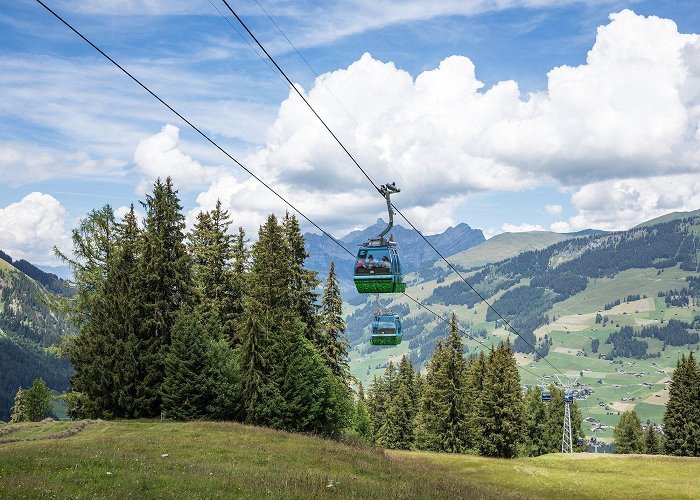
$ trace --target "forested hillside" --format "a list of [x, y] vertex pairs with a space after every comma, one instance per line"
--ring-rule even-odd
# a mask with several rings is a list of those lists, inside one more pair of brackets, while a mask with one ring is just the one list
[[71, 331], [71, 327], [64, 316], [52, 310], [49, 305], [56, 300], [56, 294], [67, 296], [72, 295], [72, 290], [66, 282], [49, 273], [45, 273], [26, 261], [14, 261], [6, 254], [2, 252], [0, 262], [0, 420], [8, 420], [13, 399], [19, 387], [28, 387], [37, 377], [43, 377], [50, 388], [59, 391], [66, 391], [71, 370], [69, 362], [65, 359], [60, 359], [48, 352], [46, 348], [59, 342], [62, 335]]

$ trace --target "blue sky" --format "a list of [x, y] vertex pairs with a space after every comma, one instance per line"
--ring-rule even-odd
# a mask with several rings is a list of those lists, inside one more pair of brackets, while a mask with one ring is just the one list
[[[253, 0], [231, 2], [376, 181], [394, 180], [404, 188], [395, 201], [428, 234], [463, 221], [488, 233], [534, 229], [574, 231], [586, 228], [623, 229], [665, 212], [700, 208], [700, 40], [700, 14], [695, 1], [649, 2], [530, 0], [290, 2], [258, 0], [322, 78], [318, 80]], [[51, 247], [69, 248], [68, 232], [87, 211], [108, 202], [119, 211], [141, 199], [156, 176], [173, 175], [190, 220], [220, 198], [237, 223], [253, 232], [266, 213], [285, 208], [33, 1], [5, 3], [0, 11], [0, 250], [42, 264], [54, 264]], [[221, 0], [146, 0], [110, 1], [46, 0], [47, 4], [313, 218], [336, 235], [371, 224], [384, 210], [380, 199], [296, 97], [241, 38], [215, 8], [226, 12]]]

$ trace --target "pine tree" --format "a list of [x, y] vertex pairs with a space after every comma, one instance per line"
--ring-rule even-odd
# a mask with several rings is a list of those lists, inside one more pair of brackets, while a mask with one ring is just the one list
[[136, 388], [135, 415], [141, 417], [155, 416], [161, 413], [160, 387], [163, 381], [165, 369], [164, 359], [171, 341], [171, 331], [179, 310], [187, 301], [191, 288], [190, 260], [184, 241], [184, 218], [179, 199], [169, 176], [164, 183], [158, 179], [154, 185], [153, 193], [147, 196], [143, 205], [146, 211], [143, 245], [139, 269], [141, 297], [144, 313], [140, 331], [136, 372], [139, 382]]
[[35, 380], [30, 388], [24, 391], [23, 399], [24, 405], [24, 421], [38, 422], [49, 416], [52, 407], [51, 396], [51, 391], [46, 385], [43, 379], [41, 378]]
[[346, 383], [351, 378], [348, 360], [349, 344], [345, 335], [346, 325], [342, 315], [342, 301], [339, 284], [335, 272], [335, 263], [331, 262], [327, 279], [323, 291], [321, 307], [321, 333], [319, 343], [320, 352], [326, 364], [334, 375]]
[[615, 442], [615, 452], [619, 454], [644, 453], [644, 438], [640, 420], [635, 412], [631, 410], [622, 413], [617, 425], [614, 430], [613, 435]]
[[661, 453], [661, 445], [660, 440], [655, 430], [654, 431], [654, 427], [651, 423], [647, 426], [647, 430], [644, 437], [645, 444], [644, 448], [646, 453], [654, 455]]
[[691, 352], [687, 357], [683, 354], [679, 360], [672, 377], [669, 389], [669, 398], [663, 418], [663, 426], [665, 438], [665, 452], [670, 455], [683, 456], [700, 456], [700, 370]]
[[14, 405], [12, 411], [11, 418], [10, 422], [14, 423], [24, 422], [27, 418], [26, 414], [25, 391], [20, 387], [17, 392], [14, 399]]
[[483, 383], [482, 397], [479, 402], [478, 418], [479, 426], [483, 433], [483, 437], [479, 445], [481, 454], [494, 457], [511, 458], [516, 455], [523, 418], [522, 400], [520, 392], [520, 381], [514, 356], [510, 344], [506, 342], [491, 350], [488, 358], [486, 374]]

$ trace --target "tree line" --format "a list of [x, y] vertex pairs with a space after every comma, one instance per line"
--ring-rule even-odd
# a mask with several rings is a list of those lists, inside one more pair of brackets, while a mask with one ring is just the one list
[[[404, 356], [397, 366], [390, 362], [383, 375], [374, 378], [366, 397], [361, 393], [354, 427], [359, 434], [383, 447], [399, 449], [413, 449], [455, 453], [467, 453], [493, 457], [535, 456], [546, 453], [560, 451], [564, 410], [563, 391], [551, 386], [553, 400], [545, 404], [539, 387], [531, 387], [523, 394], [512, 348], [508, 342], [503, 343], [488, 352], [466, 357], [457, 322], [453, 314], [448, 337], [437, 341], [425, 375], [415, 370], [411, 362]], [[571, 406], [573, 435], [583, 438], [581, 413], [575, 403]]]
[[230, 234], [231, 218], [218, 201], [214, 210], [200, 212], [191, 231], [185, 233], [185, 220], [176, 190], [170, 179], [158, 180], [142, 205], [146, 215], [140, 225], [133, 205], [120, 222], [109, 205], [91, 212], [72, 233], [74, 258], [60, 254], [73, 268], [77, 294], [62, 305], [79, 333], [62, 346], [75, 369], [67, 399], [71, 417], [116, 418], [230, 419], [282, 429], [334, 436], [350, 424], [353, 404], [339, 285], [332, 263], [319, 304], [317, 274], [303, 267], [307, 255], [298, 219], [288, 214], [281, 220], [271, 214], [260, 227], [257, 241], [249, 247], [244, 230]]

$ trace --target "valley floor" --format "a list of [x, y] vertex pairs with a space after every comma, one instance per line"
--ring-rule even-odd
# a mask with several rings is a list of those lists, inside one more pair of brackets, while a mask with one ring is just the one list
[[54, 422], [32, 427], [26, 423], [19, 428], [0, 424], [0, 498], [46, 498], [50, 497], [129, 498], [159, 497], [312, 498], [336, 496], [346, 498], [558, 498], [698, 498], [700, 490], [700, 459], [683, 459], [667, 457], [621, 456], [578, 454], [572, 457], [550, 455], [532, 459], [500, 460], [432, 453], [381, 451], [300, 435], [231, 423], [202, 422], [182, 423], [151, 421], [97, 421], [79, 427], [74, 423]]

